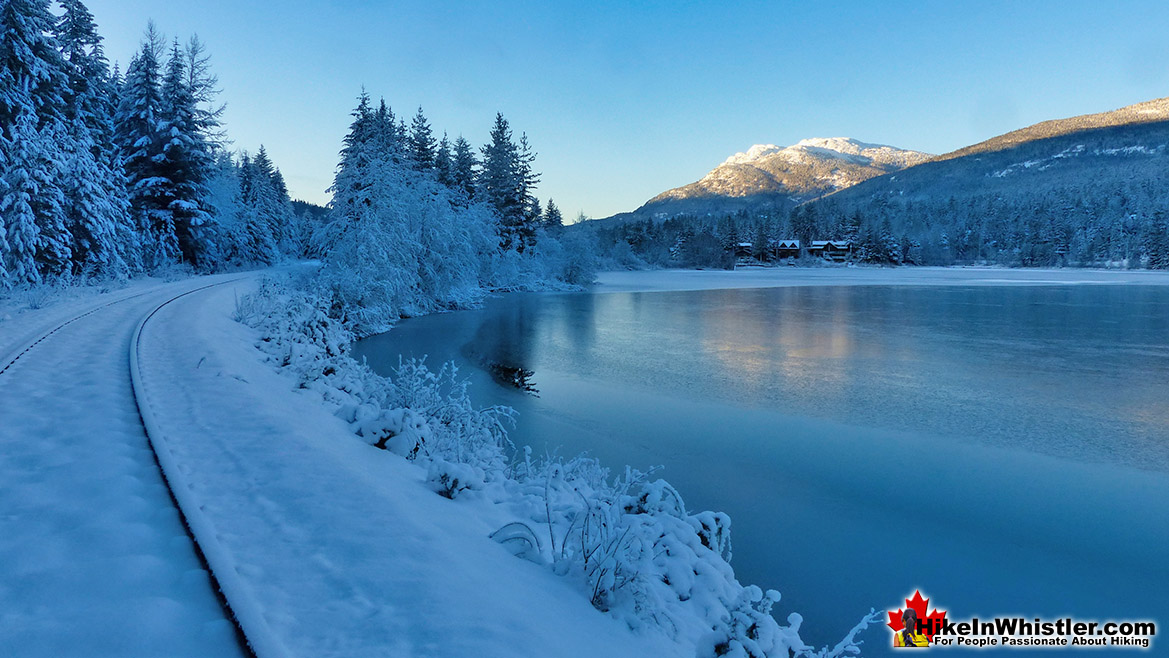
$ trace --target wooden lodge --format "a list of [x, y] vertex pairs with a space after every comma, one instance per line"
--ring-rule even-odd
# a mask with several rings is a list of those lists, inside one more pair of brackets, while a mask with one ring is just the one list
[[851, 241], [843, 240], [829, 240], [827, 241], [812, 241], [809, 247], [808, 252], [810, 256], [820, 257], [835, 262], [844, 262], [851, 259], [853, 251], [853, 246]]
[[[734, 259], [737, 266], [755, 266], [801, 257], [801, 243], [799, 239], [771, 240], [760, 257], [751, 242], [739, 242], [734, 245]], [[834, 262], [846, 262], [852, 259], [854, 248], [852, 242], [845, 240], [816, 240], [811, 242], [807, 250], [809, 256], [820, 258]]]

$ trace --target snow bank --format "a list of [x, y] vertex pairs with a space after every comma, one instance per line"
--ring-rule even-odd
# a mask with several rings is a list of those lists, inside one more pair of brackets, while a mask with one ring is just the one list
[[[269, 282], [237, 306], [236, 317], [259, 331], [258, 346], [299, 394], [312, 397], [347, 427], [348, 440], [332, 432], [314, 439], [329, 453], [345, 452], [343, 471], [393, 464], [393, 477], [422, 486], [397, 499], [397, 510], [406, 515], [422, 514], [445, 498], [460, 536], [445, 547], [448, 552], [505, 555], [512, 563], [501, 571], [477, 574], [524, 600], [544, 598], [550, 592], [574, 590], [571, 616], [555, 620], [575, 634], [588, 627], [591, 644], [611, 642], [616, 646], [598, 654], [573, 641], [551, 652], [566, 655], [833, 656], [856, 653], [855, 633], [832, 649], [813, 650], [799, 638], [800, 616], [794, 613], [782, 625], [769, 614], [780, 593], [738, 583], [731, 567], [730, 519], [721, 513], [688, 511], [680, 494], [667, 483], [628, 467], [616, 477], [593, 458], [533, 457], [529, 450], [515, 450], [506, 437], [511, 410], [474, 407], [454, 368], [445, 366], [435, 373], [418, 361], [401, 362], [393, 379], [382, 378], [347, 355], [351, 335], [312, 294]], [[464, 627], [517, 629], [529, 644], [542, 638], [553, 620], [541, 604], [525, 612], [456, 608]], [[421, 578], [433, 579], [435, 588], [471, 596], [462, 580], [451, 581], [450, 565], [410, 556]], [[489, 638], [458, 637], [453, 646], [472, 647], [475, 655], [515, 655], [515, 647], [493, 646]], [[412, 623], [429, 628], [450, 612], [420, 609], [410, 615]], [[334, 598], [345, 592], [328, 591], [319, 595]], [[376, 490], [356, 496], [376, 499]], [[320, 632], [333, 634], [332, 622]]]

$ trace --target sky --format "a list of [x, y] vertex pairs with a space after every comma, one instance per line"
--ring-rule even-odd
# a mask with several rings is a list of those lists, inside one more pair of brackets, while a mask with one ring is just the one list
[[947, 152], [1038, 121], [1104, 111], [1169, 94], [1169, 2], [896, 2], [608, 2], [459, 2], [346, 0], [259, 2], [242, 0], [89, 0], [110, 59], [127, 65], [150, 18], [168, 38], [198, 35], [208, 47], [227, 108], [224, 121], [235, 148], [255, 151], [262, 143], [284, 174], [293, 197], [326, 203], [338, 152], [362, 87], [385, 100], [397, 114], [411, 116], [420, 105], [438, 134], [463, 135], [476, 146], [485, 142], [496, 112], [502, 112], [518, 135], [525, 131], [538, 154], [539, 198], [553, 198], [566, 217], [602, 217], [633, 209], [664, 190], [695, 181], [731, 155], [758, 143], [791, 144], [808, 137], [845, 137], [935, 153]]

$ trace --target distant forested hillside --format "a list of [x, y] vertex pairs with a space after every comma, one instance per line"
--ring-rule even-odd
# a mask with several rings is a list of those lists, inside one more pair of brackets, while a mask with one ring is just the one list
[[[619, 265], [715, 266], [733, 261], [725, 254], [747, 241], [759, 253], [776, 240], [852, 240], [854, 261], [940, 265], [985, 263], [1012, 266], [1094, 266], [1169, 269], [1169, 120], [1152, 121], [1169, 101], [1152, 101], [1109, 113], [1038, 124], [891, 174], [881, 175], [787, 211], [781, 209], [746, 211], [720, 216], [681, 216], [665, 222], [639, 221], [592, 226]], [[715, 259], [711, 252], [698, 259], [688, 245], [696, 238], [709, 247], [714, 239], [725, 253]]]
[[1169, 236], [1166, 232], [1166, 213], [1169, 197], [1169, 121], [1091, 129], [1023, 143], [1008, 148], [926, 163], [895, 174], [870, 180], [810, 205], [821, 226], [866, 245], [890, 235], [906, 247], [901, 255], [904, 260], [932, 264], [986, 262], [1024, 266], [1121, 266], [1163, 269], [1169, 266]]

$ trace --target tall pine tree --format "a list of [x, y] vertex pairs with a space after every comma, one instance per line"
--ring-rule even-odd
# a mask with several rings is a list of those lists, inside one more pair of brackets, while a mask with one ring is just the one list
[[176, 40], [171, 51], [161, 89], [159, 136], [162, 141], [161, 158], [156, 162], [158, 166], [157, 175], [168, 182], [162, 185], [166, 199], [166, 208], [171, 214], [174, 230], [174, 238], [184, 262], [208, 267], [207, 257], [211, 247], [209, 243], [211, 232], [207, 224], [212, 219], [205, 206], [207, 193], [206, 182], [211, 164], [210, 148], [203, 140], [196, 100], [189, 85], [186, 55]]
[[429, 171], [433, 169], [435, 164], [435, 150], [436, 144], [429, 123], [423, 113], [421, 105], [411, 123], [407, 144], [409, 155], [413, 168], [419, 171]]
[[142, 243], [141, 264], [149, 270], [177, 260], [180, 252], [170, 202], [173, 198], [171, 181], [161, 172], [166, 142], [161, 130], [163, 120], [162, 105], [160, 59], [163, 47], [161, 37], [151, 22], [139, 51], [128, 66], [115, 119], [116, 139], [121, 152], [134, 222]]

